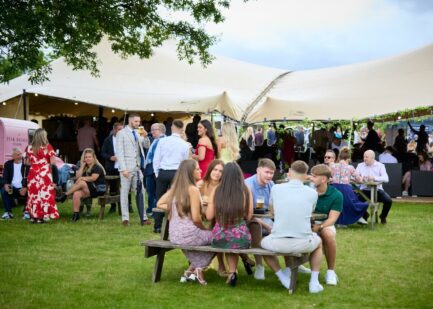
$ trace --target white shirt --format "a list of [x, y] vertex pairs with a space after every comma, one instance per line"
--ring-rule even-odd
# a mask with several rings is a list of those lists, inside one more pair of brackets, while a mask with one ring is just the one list
[[[356, 170], [359, 174], [361, 177], [368, 176], [373, 176], [375, 182], [380, 182], [385, 183], [389, 182], [389, 178], [386, 171], [384, 164], [379, 162], [375, 160], [373, 164], [369, 166], [368, 166], [363, 162], [359, 164], [358, 165], [356, 169]], [[360, 189], [364, 190], [368, 189], [366, 185], [362, 184]], [[378, 185], [378, 189], [383, 189], [382, 184]]]
[[175, 133], [171, 133], [173, 134], [160, 140], [155, 150], [153, 161], [153, 166], [156, 178], [158, 176], [160, 170], [177, 170], [181, 162], [189, 158], [189, 147], [188, 143], [181, 138], [179, 134]]
[[311, 224], [310, 218], [318, 199], [317, 191], [305, 185], [300, 181], [294, 179], [287, 183], [274, 185], [271, 190], [271, 201], [274, 211], [274, 224], [270, 236], [273, 238], [283, 238], [287, 237], [300, 238], [306, 238], [312, 235]]
[[384, 163], [398, 163], [397, 159], [393, 156], [392, 155], [391, 153], [387, 152], [383, 152], [383, 153], [379, 155], [379, 162]]
[[12, 187], [19, 189], [22, 188], [22, 180], [23, 178], [21, 173], [22, 163], [22, 162], [20, 163], [15, 163], [13, 164], [14, 168], [13, 175], [12, 183]]
[[[116, 137], [114, 135], [112, 136], [113, 146], [114, 156], [118, 157], [117, 156], [116, 143]], [[118, 160], [116, 160], [114, 164], [114, 168], [117, 169], [118, 169], [119, 165]]]

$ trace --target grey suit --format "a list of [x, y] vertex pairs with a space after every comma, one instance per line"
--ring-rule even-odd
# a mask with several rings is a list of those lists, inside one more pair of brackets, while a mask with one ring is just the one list
[[[128, 194], [130, 190], [137, 191], [137, 181], [140, 180], [141, 186], [141, 190], [143, 193], [143, 203], [137, 203], [137, 208], [139, 204], [144, 205], [144, 198], [143, 175], [140, 169], [141, 158], [139, 153], [143, 154], [144, 164], [146, 164], [146, 160], [143, 148], [149, 148], [150, 144], [149, 139], [141, 137], [137, 134], [137, 142], [135, 139], [131, 129], [128, 126], [117, 133], [116, 140], [116, 147], [121, 183], [121, 190], [120, 194], [121, 198], [121, 203], [122, 221], [127, 220], [129, 221], [128, 200]], [[147, 217], [143, 210], [139, 208], [140, 220], [147, 220]], [[127, 170], [129, 173], [128, 178], [124, 177], [121, 172]]]

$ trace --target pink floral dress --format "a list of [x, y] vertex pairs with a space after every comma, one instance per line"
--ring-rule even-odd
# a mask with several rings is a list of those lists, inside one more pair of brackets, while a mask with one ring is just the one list
[[41, 147], [37, 155], [34, 155], [33, 150], [31, 145], [28, 146], [26, 150], [26, 155], [29, 160], [31, 165], [27, 179], [27, 183], [28, 195], [26, 209], [32, 219], [46, 220], [51, 219], [58, 219], [59, 215], [55, 200], [54, 186], [52, 178], [52, 173], [50, 163], [50, 158], [55, 156], [55, 152], [49, 143], [47, 146]]
[[245, 221], [243, 219], [238, 223], [228, 227], [224, 227], [217, 222], [214, 227], [212, 231], [212, 240], [211, 245], [212, 247], [228, 249], [245, 249], [250, 247], [251, 239], [251, 235]]

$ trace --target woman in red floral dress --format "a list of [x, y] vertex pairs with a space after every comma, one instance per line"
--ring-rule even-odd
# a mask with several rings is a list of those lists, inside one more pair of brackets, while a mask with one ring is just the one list
[[47, 137], [47, 132], [43, 129], [36, 129], [32, 142], [26, 149], [26, 156], [30, 165], [30, 169], [27, 178], [27, 182], [28, 194], [26, 210], [30, 215], [31, 222], [43, 223], [45, 221], [49, 221], [49, 219], [58, 219], [59, 215], [55, 200], [54, 186], [52, 178], [51, 166], [54, 162], [55, 154], [53, 148], [49, 143]]

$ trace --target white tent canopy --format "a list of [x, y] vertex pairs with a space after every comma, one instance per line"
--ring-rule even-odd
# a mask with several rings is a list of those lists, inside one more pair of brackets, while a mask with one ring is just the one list
[[141, 59], [134, 57], [123, 59], [112, 52], [108, 41], [104, 41], [95, 48], [100, 60], [100, 77], [92, 77], [88, 71], [74, 71], [61, 58], [52, 63], [52, 72], [49, 76], [50, 80], [41, 85], [31, 85], [27, 75], [14, 79], [8, 84], [0, 85], [0, 102], [20, 95], [23, 89], [30, 93], [36, 93], [52, 97], [93, 104], [128, 111], [177, 112], [201, 112], [218, 111], [236, 120], [244, 119], [248, 123], [270, 120], [292, 119], [299, 120], [307, 119], [314, 120], [355, 119], [370, 117], [420, 107], [433, 106], [433, 44], [406, 54], [381, 60], [358, 64], [324, 69], [292, 72], [284, 76], [285, 70], [269, 68], [218, 56], [206, 69], [199, 64], [190, 65], [178, 59], [172, 42], [156, 50], [154, 55], [149, 59]]
[[381, 60], [345, 66], [324, 69], [293, 72], [283, 76], [246, 118], [246, 122], [260, 122], [265, 119], [309, 119], [314, 120], [357, 119], [371, 117], [419, 107], [426, 107], [433, 106], [433, 44], [423, 48], [401, 55]]
[[52, 72], [49, 76], [50, 81], [46, 82], [41, 85], [31, 85], [26, 74], [13, 80], [8, 84], [0, 85], [0, 101], [4, 101], [21, 94], [23, 88], [29, 93], [33, 93], [130, 111], [183, 112], [200, 112], [204, 113], [216, 110], [234, 119], [240, 119], [245, 109], [272, 80], [284, 72], [283, 70], [265, 67], [222, 57], [216, 59], [205, 69], [198, 63], [191, 65], [178, 59], [172, 42], [156, 50], [153, 56], [149, 59], [140, 59], [135, 56], [124, 59], [113, 53], [108, 41], [104, 41], [95, 48], [101, 63], [98, 67], [100, 71], [100, 77], [92, 77], [88, 71], [75, 71], [64, 62], [63, 57], [52, 63]]

